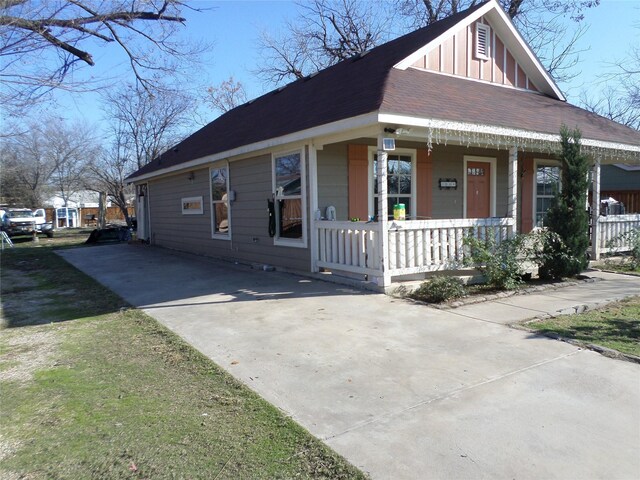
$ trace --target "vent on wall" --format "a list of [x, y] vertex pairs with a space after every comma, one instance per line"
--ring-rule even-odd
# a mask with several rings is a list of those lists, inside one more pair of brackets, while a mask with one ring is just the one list
[[489, 58], [490, 54], [489, 50], [490, 40], [490, 28], [487, 24], [476, 23], [475, 48], [475, 54], [476, 58], [486, 60]]

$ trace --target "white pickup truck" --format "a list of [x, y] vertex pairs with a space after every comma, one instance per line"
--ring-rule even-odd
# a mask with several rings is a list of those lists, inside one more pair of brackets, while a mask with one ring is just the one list
[[32, 210], [24, 208], [8, 208], [2, 215], [2, 221], [1, 226], [3, 230], [10, 236], [33, 234], [33, 232], [46, 234], [49, 237], [53, 237], [53, 225], [46, 222], [45, 209], [40, 209]]

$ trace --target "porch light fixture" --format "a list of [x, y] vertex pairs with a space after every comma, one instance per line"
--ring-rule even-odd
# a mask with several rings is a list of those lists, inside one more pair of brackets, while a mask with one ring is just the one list
[[386, 151], [391, 151], [395, 150], [395, 139], [393, 138], [383, 138], [383, 150]]
[[188, 179], [192, 184], [193, 180], [194, 182], [195, 176], [194, 172], [190, 172], [188, 178]]

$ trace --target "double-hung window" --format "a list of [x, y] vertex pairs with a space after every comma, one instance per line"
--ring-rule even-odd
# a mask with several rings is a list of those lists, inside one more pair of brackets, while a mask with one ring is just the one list
[[304, 158], [301, 150], [284, 154], [274, 155], [273, 160], [273, 178], [275, 219], [276, 223], [275, 234], [276, 244], [298, 246], [303, 246], [306, 238], [305, 231], [305, 177]]
[[560, 189], [560, 167], [554, 164], [536, 163], [535, 178], [535, 226], [544, 226], [545, 214], [552, 204], [554, 198]]
[[230, 234], [229, 197], [229, 169], [228, 165], [222, 166], [210, 169], [212, 216], [212, 233], [214, 238], [229, 238]]
[[[388, 215], [392, 216], [394, 205], [399, 204], [404, 204], [407, 218], [415, 216], [415, 154], [410, 151], [404, 152], [400, 151], [396, 151], [387, 155], [387, 189]], [[377, 153], [373, 152], [371, 166], [370, 209], [370, 213], [377, 218], [379, 205], [379, 197], [377, 177], [378, 165]]]

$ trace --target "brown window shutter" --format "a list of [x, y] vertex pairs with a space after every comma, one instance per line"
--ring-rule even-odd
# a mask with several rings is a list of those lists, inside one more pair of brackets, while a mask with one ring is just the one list
[[432, 191], [433, 187], [432, 170], [432, 159], [427, 149], [418, 149], [417, 152], [416, 178], [417, 198], [416, 197], [417, 205], [416, 214], [419, 219], [430, 218], [432, 215]]
[[521, 233], [527, 233], [532, 230], [534, 223], [533, 215], [534, 187], [534, 162], [532, 158], [525, 158], [520, 164], [519, 171], [519, 175], [521, 183], [519, 187], [521, 194], [520, 202], [521, 206], [521, 210], [520, 214], [521, 222], [520, 229]]
[[353, 144], [348, 146], [348, 186], [349, 208], [349, 218], [355, 217], [366, 220], [368, 216], [368, 145], [357, 145]]

